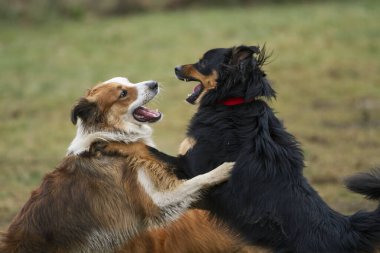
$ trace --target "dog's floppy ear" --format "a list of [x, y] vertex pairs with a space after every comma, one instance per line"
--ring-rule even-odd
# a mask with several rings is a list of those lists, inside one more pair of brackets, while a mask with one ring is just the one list
[[260, 52], [260, 51], [259, 47], [255, 46], [247, 46], [241, 45], [243, 46], [235, 47], [233, 48], [232, 53], [231, 59], [230, 63], [233, 65], [236, 65], [247, 59], [252, 58], [253, 54], [259, 54]]
[[85, 98], [81, 98], [71, 111], [71, 121], [75, 126], [79, 117], [82, 121], [86, 122], [91, 118], [95, 116], [96, 117], [98, 110], [97, 104], [93, 102], [91, 102]]

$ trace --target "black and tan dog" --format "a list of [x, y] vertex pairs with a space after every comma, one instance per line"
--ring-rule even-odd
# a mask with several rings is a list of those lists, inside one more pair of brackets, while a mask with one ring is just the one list
[[114, 252], [123, 244], [139, 232], [175, 219], [181, 215], [190, 205], [200, 197], [202, 189], [223, 182], [228, 178], [232, 165], [227, 163], [207, 173], [188, 180], [180, 180], [171, 172], [175, 168], [158, 157], [158, 151], [152, 148], [151, 129], [146, 123], [154, 123], [162, 117], [158, 111], [154, 111], [142, 106], [158, 94], [158, 84], [153, 81], [132, 84], [125, 78], [118, 78], [109, 80], [90, 89], [72, 110], [72, 120], [78, 127], [76, 136], [69, 148], [68, 154], [54, 171], [45, 176], [41, 185], [35, 191], [11, 224], [7, 232], [1, 236], [0, 253], [33, 253], [96, 252]]
[[[300, 145], [294, 137], [288, 133], [265, 100], [275, 97], [275, 93], [267, 79], [262, 67], [266, 59], [264, 51], [254, 46], [240, 46], [231, 48], [220, 48], [209, 50], [197, 63], [184, 65], [174, 68], [177, 76], [180, 80], [200, 82], [186, 100], [192, 104], [197, 103], [199, 107], [188, 128], [187, 138], [181, 146], [183, 156], [179, 158], [182, 164], [188, 164], [181, 173], [189, 178], [209, 171], [217, 165], [227, 161], [236, 161], [230, 180], [210, 193], [205, 203], [210, 211], [226, 222], [252, 243], [270, 248], [279, 252], [310, 253], [354, 253], [373, 252], [380, 242], [380, 208], [371, 212], [359, 212], [351, 216], [342, 215], [328, 207], [303, 176], [304, 160]], [[380, 171], [360, 175], [350, 179], [347, 184], [350, 189], [363, 194], [372, 199], [380, 200]]]

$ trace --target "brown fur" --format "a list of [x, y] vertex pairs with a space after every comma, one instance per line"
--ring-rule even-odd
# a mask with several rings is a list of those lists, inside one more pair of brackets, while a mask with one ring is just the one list
[[[132, 234], [137, 230], [147, 226], [146, 218], [154, 218], [159, 215], [159, 211], [145, 192], [137, 182], [136, 175], [136, 158], [94, 156], [88, 154], [84, 156], [69, 156], [65, 158], [56, 170], [46, 175], [40, 187], [33, 191], [31, 197], [13, 221], [3, 239], [0, 252], [69, 252], [80, 251], [90, 247], [93, 251], [100, 250], [98, 245], [89, 245], [88, 239], [92, 236], [92, 231], [106, 231], [114, 235], [106, 247], [110, 249], [125, 241], [125, 235]], [[150, 163], [150, 160], [140, 160], [139, 164]]]
[[221, 223], [214, 219], [209, 217], [206, 211], [196, 210], [189, 211], [178, 220], [166, 227], [155, 229], [147, 233], [143, 233], [124, 246], [118, 253], [206, 253], [268, 253], [271, 251], [261, 248], [247, 245], [240, 238]]
[[95, 152], [99, 154], [106, 155], [114, 155], [122, 157], [129, 159], [133, 158], [133, 167], [144, 167], [150, 169], [146, 171], [155, 185], [160, 191], [174, 190], [178, 185], [184, 181], [179, 179], [169, 170], [171, 169], [168, 165], [152, 156], [148, 149], [146, 145], [140, 142], [135, 143], [127, 145], [123, 143], [113, 142], [99, 142], [93, 144], [91, 148], [91, 152]]

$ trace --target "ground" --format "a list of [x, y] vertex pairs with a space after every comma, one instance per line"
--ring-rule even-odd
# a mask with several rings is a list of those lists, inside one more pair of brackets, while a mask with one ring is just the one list
[[380, 165], [380, 15], [380, 2], [365, 0], [328, 3], [271, 5], [214, 9], [196, 9], [172, 12], [154, 13], [108, 19], [89, 18], [81, 21], [52, 21], [47, 24], [39, 25], [0, 23], [0, 229], [4, 229], [47, 172], [53, 170], [65, 154], [67, 148], [75, 133], [75, 129], [69, 118], [71, 108], [77, 99], [92, 85], [115, 76], [125, 76], [135, 82], [152, 79], [159, 81], [162, 91], [158, 99], [149, 106], [159, 108], [164, 114], [164, 119], [155, 125], [154, 139], [161, 150], [174, 154], [185, 133], [187, 122], [196, 109], [183, 101], [193, 86], [176, 80], [173, 69], [176, 65], [194, 62], [208, 49], [242, 44], [253, 45], [266, 45], [273, 53], [269, 64], [264, 67], [279, 97], [270, 103], [290, 131], [302, 144], [306, 160], [305, 174], [326, 201], [335, 209], [348, 214], [360, 209], [372, 208], [376, 203], [367, 201], [344, 188], [342, 181], [345, 177]]

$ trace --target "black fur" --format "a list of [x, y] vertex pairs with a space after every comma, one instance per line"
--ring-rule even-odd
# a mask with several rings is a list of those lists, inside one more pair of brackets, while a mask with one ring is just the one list
[[365, 195], [369, 199], [376, 200], [380, 199], [380, 170], [376, 169], [371, 171], [367, 173], [361, 173], [351, 177], [346, 180], [346, 185], [351, 191], [359, 193]]
[[[215, 69], [219, 76], [217, 88], [209, 91], [202, 99], [198, 110], [191, 120], [187, 134], [196, 140], [196, 145], [180, 158], [188, 165], [181, 171], [190, 177], [204, 173], [227, 161], [236, 161], [232, 176], [228, 182], [210, 192], [208, 199], [208, 208], [211, 212], [229, 223], [252, 243], [269, 247], [280, 252], [311, 253], [354, 253], [373, 252], [380, 239], [380, 211], [360, 212], [352, 216], [345, 216], [331, 209], [310, 185], [303, 175], [304, 159], [302, 151], [294, 136], [288, 133], [282, 123], [276, 116], [265, 100], [276, 96], [261, 68], [266, 58], [264, 54], [245, 46], [235, 48], [213, 49], [204, 55], [202, 64], [195, 64], [198, 71], [205, 75]], [[365, 194], [374, 199], [380, 199], [380, 178], [379, 174], [354, 177], [347, 185], [353, 190]], [[253, 102], [232, 106], [226, 106], [217, 102], [228, 97], [244, 97], [248, 99], [255, 98]]]
[[99, 113], [99, 109], [96, 103], [88, 101], [86, 98], [81, 98], [71, 111], [71, 121], [75, 126], [79, 117], [82, 120], [84, 124], [88, 124], [92, 125], [96, 123], [100, 123], [102, 120], [101, 113]]

